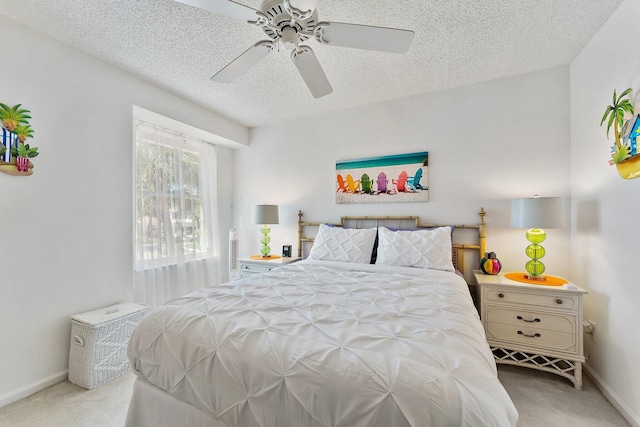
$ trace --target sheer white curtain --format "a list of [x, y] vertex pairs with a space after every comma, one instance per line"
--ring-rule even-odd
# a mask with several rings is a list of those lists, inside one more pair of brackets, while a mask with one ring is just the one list
[[155, 307], [199, 288], [216, 285], [221, 282], [218, 232], [216, 147], [212, 144], [192, 139], [174, 132], [141, 122], [135, 122], [135, 176], [134, 296], [136, 301]]

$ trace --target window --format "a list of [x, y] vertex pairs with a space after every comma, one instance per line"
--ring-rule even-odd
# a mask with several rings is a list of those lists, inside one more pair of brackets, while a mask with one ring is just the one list
[[215, 145], [138, 121], [135, 124], [135, 189], [134, 238], [135, 286], [145, 289], [138, 301], [149, 304], [148, 294], [156, 292], [159, 287], [175, 287], [176, 289], [164, 289], [160, 297], [153, 297], [153, 306], [180, 295], [189, 290], [211, 285], [216, 272], [219, 268], [216, 263], [206, 262], [215, 259], [215, 242], [217, 238], [216, 152]]
[[144, 131], [136, 140], [136, 156], [137, 160], [136, 177], [137, 188], [136, 219], [136, 261], [149, 260], [164, 260], [170, 263], [179, 256], [191, 254], [197, 257], [204, 255], [201, 225], [201, 210], [199, 180], [200, 158], [197, 152], [189, 149], [189, 143], [185, 140], [179, 150], [165, 144], [145, 138]]

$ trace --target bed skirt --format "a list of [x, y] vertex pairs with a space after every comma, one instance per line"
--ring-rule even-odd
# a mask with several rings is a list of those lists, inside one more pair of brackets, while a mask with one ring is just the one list
[[180, 400], [140, 378], [136, 378], [126, 420], [125, 427], [229, 427], [227, 424], [215, 418], [202, 410]]

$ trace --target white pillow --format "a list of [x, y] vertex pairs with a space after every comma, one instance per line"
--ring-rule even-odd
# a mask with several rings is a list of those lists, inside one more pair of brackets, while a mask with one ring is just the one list
[[432, 229], [405, 231], [393, 231], [381, 226], [378, 230], [378, 243], [376, 265], [413, 267], [449, 271], [453, 272], [451, 231], [451, 227], [439, 227]]
[[335, 261], [357, 263], [370, 263], [376, 235], [376, 228], [364, 229], [348, 229], [337, 227], [333, 227], [322, 224], [320, 225], [308, 258], [316, 260]]

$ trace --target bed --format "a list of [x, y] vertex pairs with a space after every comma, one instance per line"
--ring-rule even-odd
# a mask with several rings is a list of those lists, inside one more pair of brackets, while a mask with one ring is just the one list
[[[518, 415], [509, 397], [497, 378], [496, 366], [464, 279], [459, 272], [465, 252], [484, 248], [484, 211], [478, 226], [447, 226], [421, 225], [416, 217], [343, 217], [339, 225], [299, 221], [299, 252], [307, 259], [278, 268], [267, 273], [200, 290], [156, 308], [133, 332], [128, 351], [131, 366], [136, 376], [126, 427], [278, 426], [287, 427], [320, 426], [515, 426]], [[476, 230], [476, 244], [454, 244], [453, 231]], [[305, 236], [304, 229], [316, 227], [312, 237]], [[409, 221], [409, 231], [400, 223]], [[385, 225], [397, 221], [398, 227]], [[308, 256], [302, 251], [310, 245]], [[351, 229], [345, 224], [357, 222]]]

